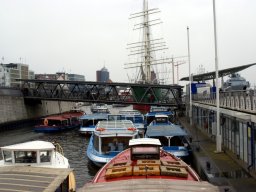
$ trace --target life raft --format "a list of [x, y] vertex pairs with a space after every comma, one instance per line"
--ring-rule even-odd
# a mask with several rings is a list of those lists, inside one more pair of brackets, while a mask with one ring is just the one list
[[137, 160], [137, 165], [140, 166], [146, 166], [144, 165], [153, 166], [157, 166], [161, 165], [161, 164], [160, 160], [151, 160], [147, 159], [149, 160], [145, 159], [143, 160]]
[[126, 161], [122, 162], [114, 163], [110, 165], [109, 164], [109, 168], [123, 167], [126, 167], [131, 166], [131, 162], [129, 161]]
[[49, 125], [48, 124], [48, 120], [49, 119], [45, 118], [43, 123], [44, 123], [45, 126]]
[[106, 179], [110, 179], [115, 178], [126, 176], [131, 176], [132, 174], [132, 167], [130, 166], [126, 166], [128, 167], [119, 167], [111, 168], [107, 169], [106, 173], [105, 174]]
[[147, 166], [134, 166], [133, 169], [133, 175], [136, 176], [143, 175], [141, 176], [152, 175], [159, 176], [160, 174], [160, 170], [159, 166], [151, 166], [145, 165]]
[[188, 172], [187, 172], [186, 168], [182, 167], [170, 166], [160, 166], [161, 171], [161, 175], [170, 176], [182, 177], [187, 178], [188, 176]]
[[161, 164], [164, 166], [173, 166], [182, 167], [186, 167], [186, 163], [185, 165], [182, 161], [171, 161], [161, 160]]

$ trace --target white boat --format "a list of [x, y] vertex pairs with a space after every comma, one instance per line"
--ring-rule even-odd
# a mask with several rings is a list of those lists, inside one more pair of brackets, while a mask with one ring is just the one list
[[144, 117], [142, 113], [141, 112], [137, 110], [132, 110], [132, 109], [130, 110], [120, 110], [119, 113], [122, 117], [122, 119], [129, 120], [131, 120], [136, 128], [138, 129], [140, 135], [141, 134], [144, 138], [145, 128], [144, 121]]
[[91, 107], [91, 112], [94, 113], [110, 113], [108, 106], [105, 104], [98, 103], [96, 104], [92, 104]]
[[138, 137], [138, 131], [132, 122], [133, 121], [125, 120], [116, 120], [112, 121], [99, 121], [90, 139], [89, 144], [87, 150], [87, 155], [90, 160], [97, 166], [101, 167], [102, 166], [109, 161], [120, 152], [128, 148], [130, 139], [133, 139]]
[[75, 177], [73, 171], [70, 167], [68, 160], [63, 154], [62, 148], [59, 144], [43, 141], [30, 141], [28, 142], [1, 147], [2, 156], [2, 160], [0, 160], [0, 191], [17, 191], [17, 189], [20, 191], [66, 191], [68, 192], [76, 190], [76, 186]]
[[90, 134], [95, 130], [96, 124], [100, 121], [109, 119], [108, 118], [108, 117], [107, 113], [95, 113], [91, 114], [85, 115], [81, 117], [80, 118], [81, 123], [80, 128], [80, 130], [79, 128], [80, 133], [85, 134]]
[[70, 166], [67, 158], [65, 157], [64, 156], [61, 148], [58, 144], [54, 145], [53, 143], [44, 141], [31, 141], [27, 142], [1, 147], [2, 155], [3, 159], [0, 162], [0, 167], [5, 166], [25, 166], [38, 167], [59, 168], [69, 168]]

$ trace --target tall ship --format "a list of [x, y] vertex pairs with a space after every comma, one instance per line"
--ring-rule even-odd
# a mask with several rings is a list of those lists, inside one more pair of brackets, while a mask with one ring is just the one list
[[[156, 38], [152, 35], [154, 31], [152, 27], [161, 23], [160, 19], [156, 18], [155, 19], [155, 15], [160, 12], [158, 8], [148, 9], [148, 0], [143, 0], [143, 11], [129, 15], [131, 20], [136, 20], [133, 28], [135, 31], [139, 31], [140, 37], [140, 41], [128, 44], [129, 56], [129, 61], [131, 62], [125, 64], [125, 68], [133, 71], [130, 73], [135, 75], [131, 79], [129, 76], [129, 80], [136, 83], [151, 84], [155, 84], [166, 83], [162, 81], [167, 78], [162, 78], [167, 75], [167, 69], [163, 69], [165, 65], [161, 65], [163, 64], [170, 63], [170, 59], [166, 58], [164, 50], [168, 49], [165, 44], [162, 38]], [[139, 100], [143, 99], [144, 102], [152, 102], [162, 95], [161, 94], [160, 90], [156, 89], [145, 97], [144, 95], [146, 88], [137, 87], [133, 89], [133, 96]], [[133, 105], [133, 109], [141, 111], [143, 113], [147, 113], [150, 109], [150, 105], [139, 104]], [[162, 69], [157, 68], [158, 65]], [[165, 71], [165, 75], [164, 75], [162, 71]]]

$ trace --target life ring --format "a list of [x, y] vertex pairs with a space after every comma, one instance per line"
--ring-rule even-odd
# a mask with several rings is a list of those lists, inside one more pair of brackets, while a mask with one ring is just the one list
[[127, 129], [127, 130], [132, 131], [136, 131], [136, 128], [134, 127], [130, 127], [128, 128]]
[[44, 121], [44, 125], [47, 126], [48, 124], [48, 119], [45, 118]]
[[101, 132], [105, 130], [105, 128], [96, 128], [96, 131], [100, 131]]

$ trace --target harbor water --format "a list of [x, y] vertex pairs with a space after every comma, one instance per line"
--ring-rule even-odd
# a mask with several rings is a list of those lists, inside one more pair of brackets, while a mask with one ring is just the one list
[[[89, 141], [90, 137], [83, 135], [79, 133], [78, 129], [74, 129], [74, 130], [56, 133], [37, 133], [33, 131], [33, 127], [23, 127], [18, 129], [2, 132], [0, 132], [0, 146], [10, 145], [23, 142], [35, 140], [54, 141], [58, 143], [62, 146], [64, 153], [65, 157], [69, 158], [70, 167], [74, 169], [77, 185], [78, 188], [82, 187], [86, 183], [91, 181], [99, 169], [99, 168], [90, 162], [86, 155], [86, 151]], [[114, 108], [110, 107], [111, 114], [116, 114], [119, 110], [131, 108], [130, 106], [123, 108]], [[88, 114], [90, 113], [90, 106], [85, 106], [81, 108]]]

